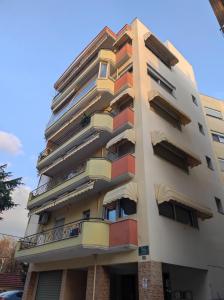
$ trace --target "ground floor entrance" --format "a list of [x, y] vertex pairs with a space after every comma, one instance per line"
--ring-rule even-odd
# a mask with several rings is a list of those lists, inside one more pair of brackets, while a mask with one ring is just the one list
[[80, 269], [69, 269], [39, 272], [30, 272], [27, 278], [23, 300], [208, 300], [208, 290], [207, 271], [199, 269], [191, 268], [152, 261], [142, 261], [142, 262], [108, 265], [93, 265]]
[[138, 300], [138, 271], [137, 264], [130, 264], [126, 265], [119, 265], [110, 267], [108, 271], [109, 271], [110, 275], [110, 300]]

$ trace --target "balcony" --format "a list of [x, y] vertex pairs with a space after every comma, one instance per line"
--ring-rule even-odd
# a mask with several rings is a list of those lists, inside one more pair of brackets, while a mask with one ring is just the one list
[[129, 72], [127, 72], [125, 73], [115, 81], [114, 88], [114, 93], [117, 94], [122, 91], [129, 88], [133, 87], [133, 74]]
[[126, 155], [121, 157], [114, 161], [113, 161], [112, 165], [111, 176], [112, 180], [117, 181], [124, 181], [133, 177], [135, 173], [135, 158], [132, 154], [128, 154]]
[[104, 158], [92, 158], [88, 160], [86, 164], [82, 165], [71, 171], [62, 178], [57, 178], [39, 187], [30, 193], [28, 204], [28, 209], [38, 208], [42, 211], [50, 209], [53, 207], [72, 201], [76, 201], [82, 198], [83, 196], [92, 195], [104, 190], [117, 184], [132, 178], [135, 173], [135, 160], [134, 155], [128, 154], [112, 162]]
[[132, 46], [128, 43], [124, 45], [116, 54], [116, 66], [117, 68], [123, 64], [129, 59], [132, 57]]
[[77, 163], [86, 157], [88, 157], [103, 145], [111, 138], [113, 130], [113, 118], [111, 115], [104, 113], [95, 113], [90, 119], [86, 118], [88, 122], [82, 122], [72, 131], [72, 137], [65, 142], [58, 146], [57, 145], [50, 148], [49, 147], [41, 154], [39, 158], [37, 167], [40, 172], [48, 176], [52, 176], [56, 172], [60, 170], [60, 168], [66, 169], [71, 161], [75, 157]]
[[108, 50], [104, 49], [101, 49], [98, 54], [96, 58], [85, 68], [83, 72], [80, 73], [77, 77], [73, 79], [73, 83], [66, 89], [62, 92], [57, 94], [53, 99], [52, 103], [52, 107], [53, 111], [55, 111], [60, 108], [60, 107], [67, 99], [74, 90], [83, 85], [84, 81], [89, 77], [89, 74], [93, 73], [97, 73], [98, 66], [101, 61], [106, 62], [107, 62], [113, 66], [115, 65], [116, 61], [116, 57], [113, 51]]
[[41, 186], [34, 190], [30, 195], [28, 203], [29, 210], [35, 206], [43, 205], [42, 204], [49, 200], [54, 200], [64, 195], [69, 195], [69, 193], [75, 190], [79, 187], [85, 184], [94, 180], [97, 180], [97, 188], [101, 187], [111, 180], [111, 162], [106, 159], [102, 158], [93, 158], [88, 160], [86, 164], [80, 166], [71, 171], [62, 178], [56, 178]]
[[137, 247], [137, 224], [136, 220], [128, 219], [113, 223], [110, 223], [101, 219], [91, 219], [87, 220], [81, 220], [55, 228], [21, 239], [17, 246], [17, 250], [15, 256], [17, 260], [29, 262], [36, 262], [60, 260], [97, 254], [135, 250]]
[[125, 130], [133, 127], [134, 125], [134, 110], [133, 112], [132, 108], [129, 107], [125, 109], [116, 116], [114, 117], [113, 122], [113, 130], [116, 131], [119, 129], [120, 130]]

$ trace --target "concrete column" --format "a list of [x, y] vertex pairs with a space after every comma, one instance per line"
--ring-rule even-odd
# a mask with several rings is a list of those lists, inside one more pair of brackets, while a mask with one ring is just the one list
[[164, 300], [163, 286], [162, 269], [162, 265], [160, 262], [148, 261], [146, 262], [139, 262], [138, 265], [138, 269], [139, 291], [139, 300]]
[[27, 274], [26, 281], [25, 283], [23, 296], [22, 300], [31, 300], [35, 299], [36, 290], [37, 286], [38, 274], [37, 272], [33, 272], [29, 271]]
[[109, 300], [110, 296], [110, 280], [108, 272], [106, 271], [104, 267], [100, 266], [95, 266], [97, 267], [92, 266], [94, 267], [89, 267], [88, 271], [87, 282], [86, 296], [86, 300]]

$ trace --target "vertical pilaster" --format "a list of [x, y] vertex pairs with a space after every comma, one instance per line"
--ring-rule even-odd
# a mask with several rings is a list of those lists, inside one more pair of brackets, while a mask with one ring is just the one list
[[97, 267], [92, 266], [94, 267], [89, 267], [88, 271], [87, 282], [86, 296], [86, 300], [109, 300], [110, 294], [110, 281], [108, 272], [106, 271], [104, 267], [100, 266], [95, 266]]
[[33, 272], [29, 271], [27, 274], [26, 280], [24, 288], [23, 298], [21, 299], [26, 300], [33, 300], [35, 297], [36, 290], [38, 277], [38, 273], [37, 272]]
[[163, 286], [162, 269], [162, 265], [160, 262], [148, 261], [146, 262], [139, 262], [138, 265], [139, 290], [139, 300], [164, 300]]

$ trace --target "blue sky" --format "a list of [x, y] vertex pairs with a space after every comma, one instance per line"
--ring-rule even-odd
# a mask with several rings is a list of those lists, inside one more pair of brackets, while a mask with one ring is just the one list
[[164, 41], [168, 38], [193, 65], [200, 92], [220, 98], [224, 98], [223, 72], [224, 68], [224, 60], [222, 59], [224, 51], [224, 39], [219, 31], [219, 27], [208, 0], [169, 0], [107, 1], [41, 0], [37, 1], [23, 0], [18, 1], [0, 0], [0, 83], [1, 89], [0, 100], [1, 104], [0, 131], [12, 134], [18, 138], [17, 145], [17, 151], [9, 151], [0, 145], [0, 163], [8, 162], [10, 170], [17, 176], [23, 176], [25, 184], [32, 189], [36, 187], [38, 177], [35, 167], [38, 154], [44, 147], [44, 129], [50, 115], [50, 104], [54, 93], [53, 84], [64, 70], [95, 35], [106, 25], [116, 32], [126, 23], [130, 23], [136, 16]]

